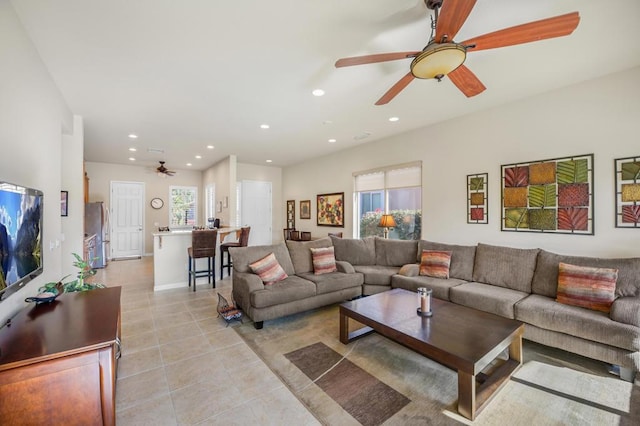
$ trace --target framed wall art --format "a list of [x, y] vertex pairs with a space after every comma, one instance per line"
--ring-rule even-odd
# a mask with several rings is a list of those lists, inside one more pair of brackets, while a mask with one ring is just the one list
[[502, 165], [502, 196], [501, 227], [502, 231], [518, 231], [594, 235], [594, 225], [593, 154], [562, 158]]
[[287, 200], [286, 204], [287, 206], [286, 208], [287, 220], [286, 219], [287, 228], [291, 229], [295, 229], [295, 200]]
[[344, 192], [340, 193], [320, 194], [317, 195], [317, 225], [321, 226], [344, 227]]
[[310, 209], [311, 201], [309, 200], [302, 200], [304, 201], [300, 201], [300, 219], [310, 219], [311, 217]]
[[475, 174], [467, 175], [467, 223], [474, 224], [488, 224], [488, 173], [482, 173], [480, 174]]
[[66, 217], [68, 216], [68, 191], [61, 191], [61, 216]]
[[640, 156], [634, 157], [622, 158], [614, 160], [615, 172], [615, 188], [616, 200], [615, 204], [616, 220], [615, 226], [619, 228], [640, 228]]

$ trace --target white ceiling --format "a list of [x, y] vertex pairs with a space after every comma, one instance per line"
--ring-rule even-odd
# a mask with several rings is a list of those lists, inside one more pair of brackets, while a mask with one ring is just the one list
[[[73, 113], [85, 117], [85, 160], [131, 165], [129, 147], [138, 147], [136, 165], [152, 166], [165, 159], [170, 169], [185, 169], [188, 161], [195, 170], [203, 170], [232, 153], [240, 162], [284, 166], [466, 114], [640, 65], [640, 0], [480, 0], [455, 39], [460, 40], [519, 24], [578, 10], [582, 20], [571, 36], [469, 54], [465, 63], [488, 88], [475, 98], [465, 98], [450, 81], [415, 80], [388, 105], [374, 107], [374, 102], [408, 71], [410, 59], [336, 69], [333, 64], [341, 57], [400, 51], [420, 50], [429, 42], [430, 22], [424, 0], [55, 0], [12, 0], [12, 4]], [[310, 93], [317, 88], [325, 89], [326, 96], [315, 97]], [[127, 137], [130, 132], [140, 135], [135, 142]], [[148, 148], [164, 150], [164, 154], [146, 152]], [[394, 123], [387, 121], [393, 115], [401, 119]], [[271, 125], [267, 131], [259, 127], [264, 123]], [[366, 140], [356, 138], [370, 132]]]

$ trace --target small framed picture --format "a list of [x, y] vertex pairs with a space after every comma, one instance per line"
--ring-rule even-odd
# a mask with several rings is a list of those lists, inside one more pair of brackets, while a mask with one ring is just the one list
[[304, 200], [300, 201], [300, 219], [310, 219], [311, 215], [310, 211], [311, 201], [309, 200]]
[[61, 216], [65, 217], [68, 216], [68, 191], [61, 191]]

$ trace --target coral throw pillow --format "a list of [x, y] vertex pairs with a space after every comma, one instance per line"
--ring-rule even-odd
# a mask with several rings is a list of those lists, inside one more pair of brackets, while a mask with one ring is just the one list
[[334, 247], [332, 245], [331, 247], [319, 248], [310, 248], [312, 254], [312, 258], [314, 269], [314, 274], [318, 275], [337, 271], [337, 269], [334, 251]]
[[421, 256], [421, 262], [420, 264], [419, 275], [432, 277], [449, 279], [449, 271], [452, 252], [450, 251], [423, 250]]
[[608, 313], [615, 298], [615, 290], [618, 273], [617, 269], [600, 268], [579, 266], [565, 263], [559, 263], [558, 285], [556, 302], [591, 309]]
[[249, 266], [253, 272], [259, 276], [265, 285], [270, 285], [287, 278], [288, 276], [276, 259], [274, 254], [270, 252], [270, 254], [259, 260], [250, 264]]

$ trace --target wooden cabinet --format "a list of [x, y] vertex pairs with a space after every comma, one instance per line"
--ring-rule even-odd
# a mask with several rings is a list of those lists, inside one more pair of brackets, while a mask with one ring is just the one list
[[0, 330], [0, 417], [2, 424], [19, 425], [48, 424], [81, 425], [115, 425], [115, 396], [116, 364], [119, 353], [120, 331], [120, 286], [83, 292], [62, 294], [51, 304], [33, 305], [24, 309], [13, 318], [10, 324]]

